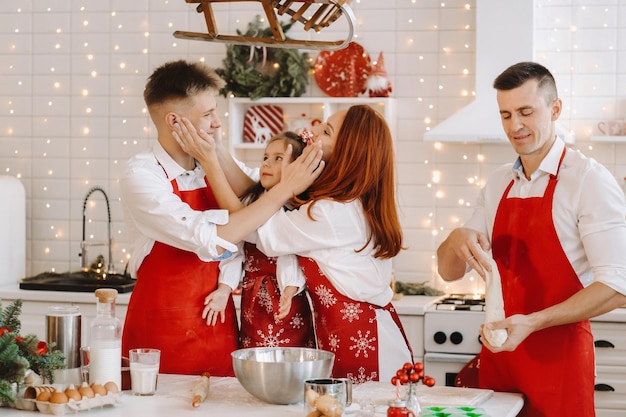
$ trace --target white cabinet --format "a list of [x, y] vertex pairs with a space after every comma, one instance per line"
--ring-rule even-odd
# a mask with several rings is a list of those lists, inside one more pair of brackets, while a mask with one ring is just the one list
[[228, 99], [229, 107], [228, 113], [229, 125], [227, 134], [231, 153], [244, 162], [256, 162], [260, 163], [261, 159], [254, 160], [252, 155], [247, 152], [251, 151], [257, 156], [262, 155], [259, 151], [265, 148], [264, 144], [249, 142], [244, 142], [244, 120], [246, 112], [251, 106], [262, 105], [274, 105], [282, 107], [285, 124], [285, 129], [290, 129], [292, 125], [302, 119], [324, 121], [335, 112], [349, 107], [356, 104], [366, 104], [371, 106], [382, 114], [388, 123], [393, 137], [395, 138], [396, 127], [395, 106], [395, 99], [391, 98], [349, 97], [344, 98], [324, 97], [300, 97], [294, 98], [285, 97], [281, 98], [264, 98], [256, 100], [245, 98], [232, 98]]
[[399, 314], [399, 317], [412, 350], [413, 358], [414, 362], [423, 362], [424, 358], [424, 315], [419, 315]]
[[626, 415], [626, 323], [614, 322], [604, 322], [592, 321], [591, 325], [596, 349], [596, 363], [595, 400], [597, 417], [610, 417]]

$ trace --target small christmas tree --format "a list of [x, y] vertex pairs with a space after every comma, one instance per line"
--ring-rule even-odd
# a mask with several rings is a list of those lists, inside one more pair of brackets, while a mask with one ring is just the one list
[[17, 384], [18, 389], [24, 381], [28, 369], [38, 374], [50, 383], [54, 382], [53, 370], [65, 368], [65, 358], [62, 352], [54, 349], [56, 344], [47, 345], [45, 341], [40, 341], [35, 334], [29, 334], [24, 337], [20, 336], [21, 323], [19, 319], [23, 300], [17, 299], [3, 311], [0, 304], [0, 403], [13, 405], [16, 401], [13, 385]]

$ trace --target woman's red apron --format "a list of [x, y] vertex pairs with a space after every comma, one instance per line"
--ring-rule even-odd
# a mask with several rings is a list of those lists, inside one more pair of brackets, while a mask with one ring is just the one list
[[254, 244], [246, 242], [244, 246], [245, 255], [244, 274], [241, 299], [241, 321], [240, 338], [242, 347], [305, 347], [314, 348], [315, 344], [311, 309], [305, 292], [300, 292], [292, 298], [291, 310], [287, 317], [279, 321], [274, 318], [278, 312], [280, 293], [276, 275], [276, 258], [265, 256]]
[[298, 257], [299, 262], [305, 274], [310, 295], [313, 305], [315, 329], [318, 349], [326, 350], [335, 353], [335, 359], [332, 373], [332, 377], [343, 378], [348, 378], [355, 383], [360, 383], [379, 380], [379, 368], [378, 335], [376, 310], [381, 309], [388, 311], [403, 335], [407, 347], [411, 350], [398, 315], [390, 302], [383, 307], [365, 302], [356, 301], [338, 292], [313, 259], [309, 258]]
[[[481, 352], [479, 375], [480, 387], [501, 391], [522, 392], [526, 397], [525, 405], [520, 416], [586, 416], [595, 416], [594, 405], [594, 349], [590, 323], [586, 321], [547, 328], [533, 333], [512, 352], [493, 353], [484, 348]], [[563, 250], [555, 230], [552, 214], [552, 204], [558, 177], [558, 169], [556, 175], [551, 175], [543, 197], [523, 198], [506, 198], [514, 182], [509, 184], [501, 199], [495, 218], [492, 240], [492, 251], [501, 277], [506, 317], [516, 314], [529, 314], [562, 302], [583, 288]], [[559, 165], [559, 171], [565, 154], [564, 150]]]
[[[137, 283], [132, 293], [126, 317], [122, 341], [123, 353], [132, 348], [159, 348], [161, 352], [160, 373], [199, 374], [206, 370], [216, 376], [234, 376], [230, 353], [238, 348], [238, 331], [235, 306], [231, 296], [228, 301], [223, 324], [219, 318], [215, 326], [207, 325], [202, 316], [205, 297], [218, 287], [219, 262], [202, 262], [195, 253], [175, 248], [156, 241], [150, 253], [145, 259], [138, 271]], [[209, 187], [188, 191], [179, 191], [176, 180], [172, 180], [173, 191], [194, 210], [217, 209], [217, 203]]]

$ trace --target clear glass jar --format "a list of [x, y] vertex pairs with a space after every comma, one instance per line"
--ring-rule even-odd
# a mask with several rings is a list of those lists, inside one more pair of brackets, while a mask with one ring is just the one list
[[89, 357], [89, 383], [104, 384], [107, 382], [112, 381], [116, 383], [118, 387], [121, 387], [121, 342], [122, 328], [121, 321], [116, 317], [115, 304], [115, 300], [118, 294], [117, 290], [113, 289], [104, 288], [94, 291], [97, 298], [97, 307], [96, 316], [91, 325]]

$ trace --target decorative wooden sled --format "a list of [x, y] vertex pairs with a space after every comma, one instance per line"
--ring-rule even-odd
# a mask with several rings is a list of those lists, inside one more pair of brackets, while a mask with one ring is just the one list
[[[341, 49], [347, 46], [354, 36], [355, 18], [353, 13], [348, 4], [349, 0], [184, 0], [188, 3], [199, 3], [195, 11], [204, 14], [208, 33], [181, 31], [174, 32], [175, 38], [219, 42], [231, 44], [285, 48], [302, 49], [331, 50]], [[240, 1], [253, 1], [261, 3], [272, 31], [273, 37], [255, 37], [239, 35], [225, 35], [219, 34], [211, 3], [238, 2]], [[279, 22], [279, 16], [286, 15], [291, 16], [291, 21], [303, 23], [305, 31], [313, 30], [319, 32], [343, 16], [347, 19], [349, 33], [346, 39], [336, 41], [287, 39]]]

